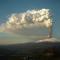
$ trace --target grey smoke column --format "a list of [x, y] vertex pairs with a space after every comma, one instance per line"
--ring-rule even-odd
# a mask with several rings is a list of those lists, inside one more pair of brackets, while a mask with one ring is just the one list
[[49, 31], [48, 38], [52, 38], [52, 26], [48, 28], [48, 33]]

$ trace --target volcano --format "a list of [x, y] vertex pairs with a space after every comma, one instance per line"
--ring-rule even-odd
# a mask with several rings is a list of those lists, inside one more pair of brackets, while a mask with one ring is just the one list
[[[16, 59], [15, 58], [19, 60], [19, 59], [26, 60], [24, 59], [30, 60], [28, 59], [34, 60], [45, 59], [49, 58], [47, 59], [53, 59], [57, 60], [58, 57], [60, 60], [60, 44], [59, 40], [58, 40], [55, 38], [50, 38], [48, 39], [38, 40], [36, 41], [24, 43], [15, 44], [11, 44], [7, 45], [9, 44], [5, 45], [0, 45], [0, 56], [9, 56], [8, 59], [11, 59], [10, 55], [11, 56], [17, 56], [15, 57], [14, 58], [13, 60], [14, 60]], [[18, 57], [19, 57], [19, 58], [18, 59]]]

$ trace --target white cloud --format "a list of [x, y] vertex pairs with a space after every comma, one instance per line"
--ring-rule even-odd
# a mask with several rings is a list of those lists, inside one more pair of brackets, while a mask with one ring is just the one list
[[1, 24], [0, 29], [0, 31], [6, 31], [11, 32], [15, 32], [19, 31], [24, 28], [28, 28], [31, 27], [29, 28], [36, 26], [37, 27], [41, 27], [39, 26], [44, 27], [45, 26], [47, 28], [51, 26], [52, 26], [52, 20], [50, 14], [50, 10], [48, 9], [43, 9], [39, 10], [29, 10], [25, 12], [17, 14], [11, 14], [11, 15], [6, 22], [6, 23]]

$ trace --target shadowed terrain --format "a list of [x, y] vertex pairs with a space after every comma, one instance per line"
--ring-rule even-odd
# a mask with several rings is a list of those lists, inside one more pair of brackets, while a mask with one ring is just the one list
[[[10, 60], [41, 60], [39, 59], [44, 60], [49, 60], [53, 59], [58, 60], [60, 59], [60, 42], [54, 42], [50, 41], [52, 42], [48, 41], [43, 41], [41, 42], [36, 42], [38, 43], [34, 42], [24, 43], [18, 44], [4, 45], [0, 45], [0, 56], [4, 56], [6, 56], [4, 57], [8, 56], [7, 59]], [[4, 59], [2, 57], [0, 58]], [[13, 59], [12, 57], [13, 55]], [[5, 59], [6, 59], [7, 58], [5, 58]]]

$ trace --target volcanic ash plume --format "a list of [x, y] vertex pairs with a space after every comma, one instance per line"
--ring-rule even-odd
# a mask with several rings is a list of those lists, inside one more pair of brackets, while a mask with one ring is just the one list
[[2, 31], [15, 31], [13, 32], [19, 31], [24, 28], [26, 27], [29, 28], [27, 27], [39, 26], [48, 28], [52, 26], [52, 21], [50, 13], [50, 10], [48, 9], [42, 9], [40, 10], [29, 10], [25, 12], [17, 14], [16, 12], [16, 14], [12, 14], [8, 19], [9, 20], [5, 22], [7, 23], [2, 24], [0, 28], [1, 28]]

